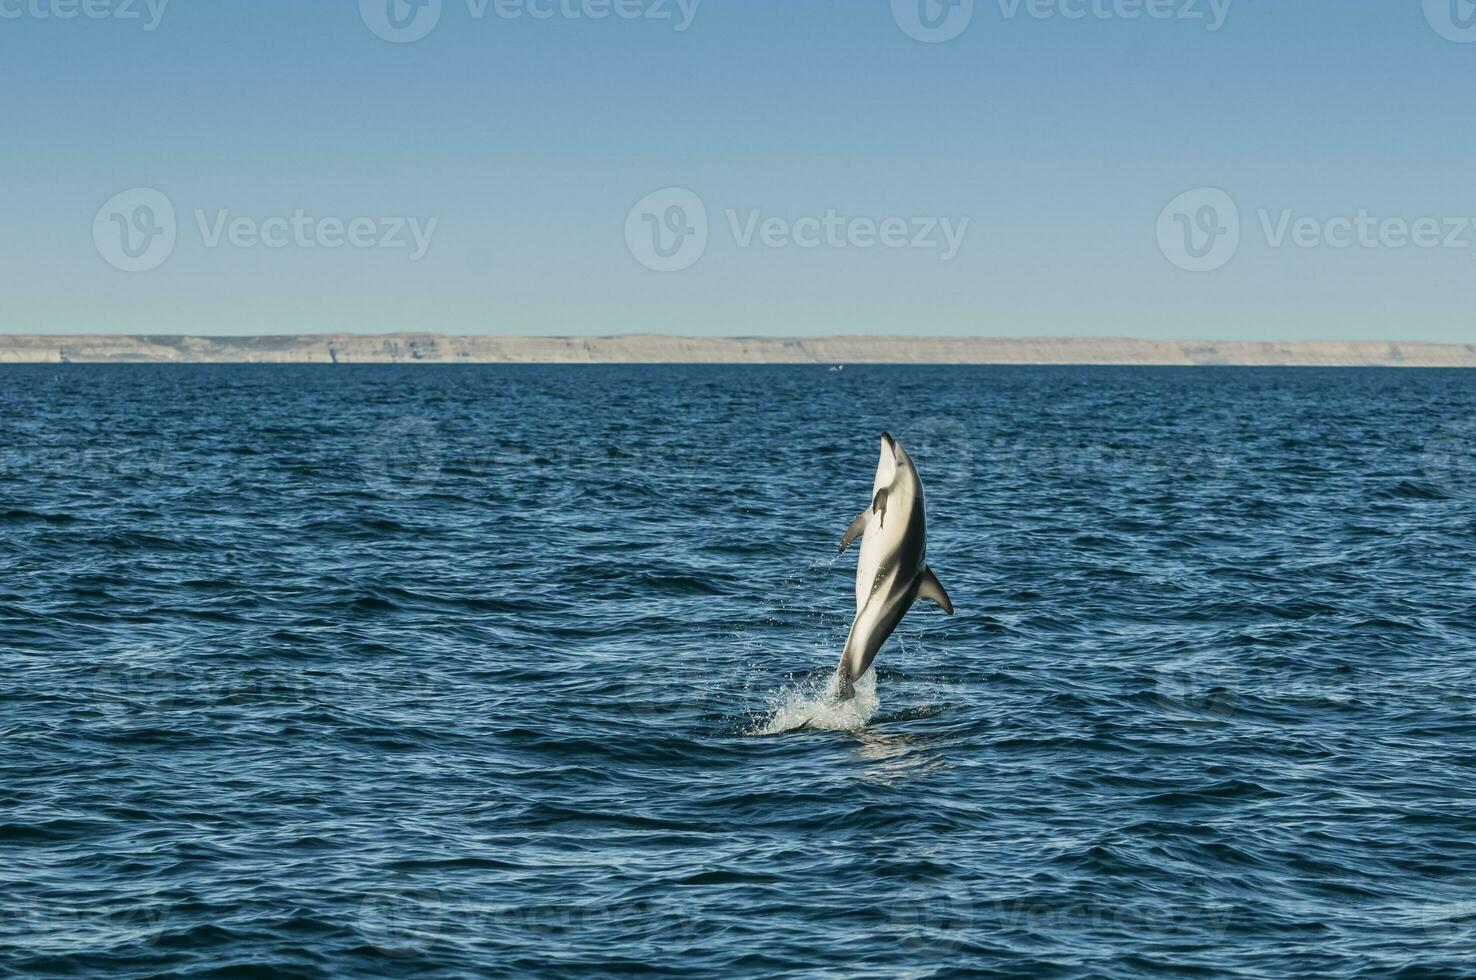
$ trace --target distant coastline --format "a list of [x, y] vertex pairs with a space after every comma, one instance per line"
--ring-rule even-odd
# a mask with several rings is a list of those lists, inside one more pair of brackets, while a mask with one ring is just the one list
[[1084, 337], [927, 337], [838, 336], [797, 338], [761, 337], [708, 338], [642, 334], [595, 337], [454, 336], [429, 333], [398, 333], [383, 335], [337, 334], [272, 335], [244, 337], [0, 335], [0, 363], [375, 363], [473, 364], [508, 363], [591, 364], [605, 363], [904, 364], [1020, 364], [1210, 366], [1476, 367], [1476, 344], [1444, 344], [1402, 341], [1216, 342]]

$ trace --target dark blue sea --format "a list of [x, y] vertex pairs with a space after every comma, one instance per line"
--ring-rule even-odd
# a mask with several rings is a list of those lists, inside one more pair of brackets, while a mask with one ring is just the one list
[[[1476, 372], [1223, 368], [532, 366], [60, 366], [0, 368], [0, 976], [131, 977], [1456, 977], [1476, 973]], [[819, 705], [854, 612], [854, 551], [837, 558], [839, 536], [867, 502], [883, 429], [912, 453], [928, 492], [928, 559], [958, 610], [917, 605], [884, 649], [855, 706], [815, 727], [776, 733]]]

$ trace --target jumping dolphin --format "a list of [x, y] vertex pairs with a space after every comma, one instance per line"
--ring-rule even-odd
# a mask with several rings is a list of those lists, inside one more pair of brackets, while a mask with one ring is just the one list
[[872, 503], [852, 523], [840, 543], [841, 555], [859, 535], [862, 540], [857, 568], [856, 585], [857, 611], [837, 669], [837, 694], [840, 701], [854, 696], [854, 681], [869, 669], [881, 647], [917, 598], [933, 601], [951, 616], [955, 610], [945, 589], [925, 563], [926, 537], [923, 487], [914, 464], [901, 445], [888, 433], [881, 436], [881, 451], [873, 487]]

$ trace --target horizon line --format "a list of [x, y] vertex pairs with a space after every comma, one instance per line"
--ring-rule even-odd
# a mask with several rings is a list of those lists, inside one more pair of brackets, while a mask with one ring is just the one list
[[117, 363], [359, 363], [742, 364], [973, 364], [1177, 366], [1476, 367], [1476, 344], [1405, 340], [1347, 341], [1155, 340], [1122, 336], [923, 336], [848, 334], [813, 336], [696, 336], [654, 333], [622, 333], [603, 335], [529, 335], [453, 334], [421, 331], [366, 334], [339, 332], [216, 336], [175, 334], [0, 334], [0, 364]]

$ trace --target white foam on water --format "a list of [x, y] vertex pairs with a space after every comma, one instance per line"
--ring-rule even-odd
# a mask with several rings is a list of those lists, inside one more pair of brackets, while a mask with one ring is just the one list
[[820, 684], [813, 681], [782, 689], [771, 699], [772, 712], [768, 719], [750, 730], [749, 734], [762, 735], [780, 734], [805, 727], [814, 729], [852, 731], [864, 728], [879, 706], [874, 671], [869, 670], [854, 684], [854, 697], [846, 701], [836, 701], [837, 682], [833, 672]]

